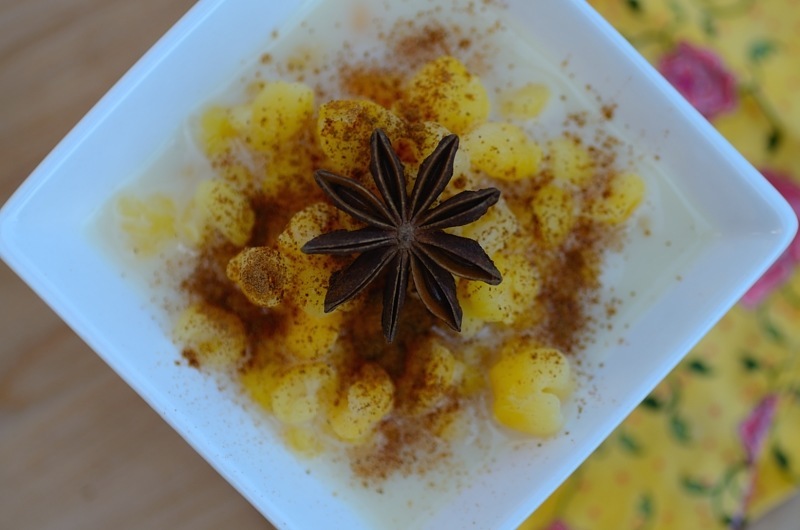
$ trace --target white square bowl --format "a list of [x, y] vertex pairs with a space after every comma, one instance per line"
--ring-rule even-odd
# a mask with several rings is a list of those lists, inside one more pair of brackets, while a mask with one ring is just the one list
[[139, 61], [49, 155], [0, 211], [0, 255], [78, 334], [227, 479], [279, 528], [514, 528], [550, 494], [632, 410], [785, 249], [796, 230], [797, 219], [780, 195], [696, 112], [627, 43], [582, 0], [509, 0], [506, 7], [518, 25], [528, 32], [555, 65], [567, 58], [577, 85], [590, 84], [604, 99], [618, 102], [616, 116], [644, 152], [658, 153], [671, 183], [705, 222], [695, 241], [684, 241], [685, 255], [678, 256], [668, 272], [644, 253], [632, 258], [642, 265], [641, 285], [662, 287], [643, 291], [623, 344], [603, 344], [603, 369], [595, 364], [591, 389], [596, 397], [583, 403], [583, 413], [570, 415], [565, 434], [543, 442], [518, 445], [493, 456], [492, 465], [434, 504], [406, 510], [403, 498], [380, 501], [382, 506], [400, 503], [398, 512], [366, 510], [350, 491], [306, 472], [309, 464], [289, 454], [272, 430], [254, 421], [251, 413], [232, 400], [222, 399], [216, 382], [195, 371], [173, 365], [177, 350], [158, 321], [160, 313], [88, 234], [87, 225], [123, 182], [140, 172], [185, 120], [266, 47], [272, 29], [281, 28], [308, 8], [308, 3], [261, 0], [202, 0]]

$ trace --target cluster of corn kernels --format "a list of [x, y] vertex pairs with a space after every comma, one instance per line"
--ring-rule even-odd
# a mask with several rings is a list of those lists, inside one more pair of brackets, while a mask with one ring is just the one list
[[[572, 138], [557, 138], [543, 146], [533, 140], [519, 123], [536, 118], [547, 106], [550, 94], [545, 85], [529, 84], [500, 94], [496, 114], [506, 121], [490, 121], [490, 99], [480, 79], [453, 57], [445, 56], [423, 65], [406, 83], [401, 98], [388, 108], [368, 100], [335, 100], [316, 106], [312, 89], [303, 84], [278, 81], [260, 83], [250, 103], [231, 107], [209, 107], [199, 120], [199, 142], [208, 159], [218, 168], [219, 178], [202, 182], [182, 211], [168, 198], [157, 195], [144, 200], [125, 197], [117, 207], [134, 249], [150, 255], [175, 239], [199, 248], [212, 237], [220, 237], [243, 249], [228, 264], [227, 274], [251, 303], [283, 315], [282, 335], [248, 353], [262, 360], [242, 372], [242, 381], [252, 397], [286, 426], [285, 435], [288, 445], [311, 455], [321, 448], [315, 429], [321, 425], [342, 441], [358, 443], [368, 440], [377, 425], [403, 402], [403, 413], [418, 415], [432, 412], [454, 393], [468, 394], [486, 387], [480, 367], [435, 339], [423, 339], [410, 350], [406, 373], [397, 383], [378, 365], [369, 363], [345, 379], [340, 372], [340, 359], [357, 354], [336, 348], [343, 321], [359, 301], [355, 300], [326, 315], [322, 307], [329, 276], [342, 265], [330, 256], [306, 256], [299, 249], [313, 237], [332, 230], [356, 228], [354, 222], [326, 203], [313, 202], [294, 214], [273, 247], [247, 247], [256, 217], [247, 194], [301, 193], [316, 169], [291, 146], [311, 138], [326, 157], [325, 169], [349, 175], [364, 171], [369, 161], [369, 136], [380, 127], [404, 150], [407, 175], [412, 180], [420, 163], [447, 133], [461, 136], [453, 176], [469, 188], [539, 179], [544, 165], [550, 178], [534, 187], [535, 193], [515, 210], [532, 212], [525, 222], [503, 198], [479, 221], [453, 231], [478, 241], [492, 258], [504, 278], [498, 286], [459, 280], [458, 293], [464, 311], [463, 336], [468, 341], [488, 325], [509, 326], [533, 314], [541, 282], [539, 271], [522, 250], [533, 245], [553, 249], [564, 243], [580, 216], [611, 225], [624, 222], [645, 196], [643, 181], [635, 174], [621, 173], [608, 180], [602, 199], [585, 208], [575, 198], [592, 183], [597, 170], [590, 151]], [[559, 351], [511, 338], [495, 357], [488, 376], [495, 420], [508, 427], [534, 435], [551, 435], [561, 428], [561, 401], [571, 390], [569, 363]], [[235, 365], [245, 356], [248, 343], [244, 327], [235, 315], [200, 302], [183, 311], [175, 328], [177, 340], [212, 365]]]

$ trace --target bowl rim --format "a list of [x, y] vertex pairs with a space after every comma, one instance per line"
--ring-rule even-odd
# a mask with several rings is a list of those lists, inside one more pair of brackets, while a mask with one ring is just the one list
[[[122, 360], [108, 354], [108, 343], [98, 338], [97, 330], [78, 319], [73, 306], [60, 289], [42, 269], [33, 256], [20, 247], [19, 242], [29, 219], [22, 214], [32, 199], [53, 179], [65, 177], [59, 171], [67, 160], [80, 151], [85, 140], [94, 133], [98, 125], [114, 113], [120, 102], [135, 92], [141, 81], [152, 73], [165, 57], [173, 52], [189, 34], [198, 28], [222, 6], [238, 0], [199, 0], [97, 103], [47, 156], [0, 209], [0, 257], [91, 347], [214, 467], [277, 526], [288, 527], [289, 515], [280, 506], [267, 504], [257, 496], [215, 456], [214, 451], [188, 432], [185, 421], [175, 417], [163, 404], [153, 399], [151, 390], [139, 379], [131, 376], [129, 369]], [[709, 138], [732, 163], [755, 172], [751, 165], [725, 141], [714, 128], [692, 108], [624, 38], [587, 3], [577, 0], [568, 0], [568, 4], [597, 28], [598, 32], [626, 54], [639, 71], [660, 89], [662, 94], [700, 134]], [[752, 268], [750, 279], [752, 283], [775, 261], [789, 244], [797, 230], [797, 219], [790, 206], [763, 177], [751, 183], [757, 188], [763, 202], [771, 205], [776, 221], [769, 250], [764, 252], [759, 265]], [[749, 286], [744, 283], [735, 288], [698, 327], [694, 337], [689, 337], [681, 347], [684, 353], [723, 316]], [[588, 443], [581, 452], [580, 458], [563, 468], [561, 474], [552, 481], [552, 490], [595, 448]], [[509, 527], [525, 516], [532, 503], [521, 503], [503, 524]], [[615, 415], [621, 421], [637, 403], [633, 395], [630, 400], [620, 405]], [[684, 355], [677, 355], [661, 369], [670, 369]], [[609, 433], [599, 431], [595, 446]], [[295, 9], [312, 4], [317, 0], [309, 0]], [[541, 0], [547, 2], [565, 0]]]

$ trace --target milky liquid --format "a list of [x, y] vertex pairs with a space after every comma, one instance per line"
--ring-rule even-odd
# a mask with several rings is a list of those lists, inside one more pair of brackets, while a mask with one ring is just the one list
[[[531, 82], [547, 85], [553, 94], [547, 107], [533, 123], [524, 124], [531, 136], [542, 142], [562, 135], [566, 115], [583, 113], [590, 118], [574, 132], [591, 143], [601, 130], [622, 140], [618, 155], [619, 167], [639, 174], [647, 185], [647, 197], [630, 221], [624, 250], [608, 254], [602, 277], [602, 297], [622, 300], [611, 329], [596, 330], [594, 343], [583, 354], [588, 366], [601, 362], [609, 346], [624, 337], [624, 329], [674, 282], [710, 236], [709, 226], [665, 177], [659, 161], [628, 146], [621, 125], [602, 119], [600, 105], [592, 91], [574, 84], [565, 65], [547, 62], [530, 36], [507, 28], [501, 10], [480, 2], [471, 15], [465, 1], [412, 0], [383, 3], [352, 0], [319, 2], [291, 27], [286, 27], [263, 51], [271, 56], [269, 62], [257, 57], [226, 90], [214, 96], [208, 103], [231, 105], [248, 101], [248, 86], [256, 79], [300, 80], [324, 91], [328, 100], [341, 96], [336, 80], [336, 61], [344, 56], [357, 60], [369, 52], [371, 59], [392, 61], [379, 34], [390, 32], [396, 19], [416, 20], [417, 29], [434, 20], [447, 20], [465, 30], [465, 35], [480, 35], [479, 44], [457, 56], [481, 78], [495, 104], [499, 91]], [[389, 478], [380, 488], [364, 487], [351, 475], [347, 459], [334, 451], [308, 462], [308, 469], [328, 484], [344, 502], [360, 504], [376, 528], [413, 528], [491, 466], [490, 456], [526, 442], [500, 432], [485, 421], [472, 421], [461, 440], [454, 444], [452, 461], [421, 479], [417, 476]], [[197, 116], [193, 116], [141, 175], [119, 192], [141, 197], [157, 192], [172, 196], [181, 211], [199, 182], [214, 177], [214, 172], [194, 141]], [[151, 260], [133, 259], [119, 231], [112, 200], [94, 225], [105, 246], [124, 266], [129, 277], [146, 289], [174, 290], [178, 285], [160, 273], [165, 259], [192, 258], [193, 250], [178, 246]], [[287, 71], [286, 64], [303, 62], [302, 73]], [[654, 284], [646, 274], [656, 266], [662, 273]], [[153, 276], [161, 274], [163, 281], [157, 288], [152, 285]], [[568, 415], [578, 414], [573, 402], [567, 407]], [[436, 11], [435, 4], [448, 7]], [[475, 414], [486, 415], [485, 407]]]

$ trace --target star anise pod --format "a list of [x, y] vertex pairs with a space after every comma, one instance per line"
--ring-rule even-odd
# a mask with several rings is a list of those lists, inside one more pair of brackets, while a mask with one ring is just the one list
[[495, 188], [461, 192], [431, 208], [452, 178], [454, 158], [458, 147], [458, 138], [455, 134], [444, 137], [432, 153], [421, 165], [410, 196], [407, 191], [404, 169], [387, 136], [382, 130], [376, 128], [371, 137], [371, 159], [369, 168], [382, 200], [356, 180], [322, 170], [315, 171], [316, 182], [337, 207], [368, 226], [357, 231], [338, 230], [318, 236], [304, 245], [301, 251], [311, 254], [345, 255], [361, 253], [347, 268], [332, 275], [324, 303], [324, 311], [328, 312], [357, 295], [386, 269], [386, 281], [383, 302], [382, 325], [385, 338], [389, 343], [395, 338], [399, 315], [404, 303], [410, 274], [418, 294], [429, 311], [446, 322], [453, 329], [460, 331], [462, 311], [458, 301], [454, 275], [495, 285], [501, 282], [501, 275], [487, 254], [476, 241], [444, 232], [443, 229], [468, 224], [478, 219], [499, 200], [500, 191]]

